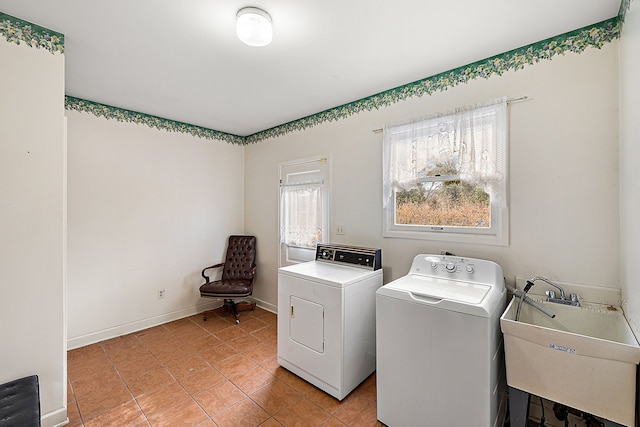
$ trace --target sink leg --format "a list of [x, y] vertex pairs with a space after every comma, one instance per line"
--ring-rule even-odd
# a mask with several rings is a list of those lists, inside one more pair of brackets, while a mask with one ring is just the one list
[[529, 413], [529, 408], [530, 394], [519, 389], [509, 387], [509, 401], [510, 423], [510, 427], [525, 427], [526, 425]]

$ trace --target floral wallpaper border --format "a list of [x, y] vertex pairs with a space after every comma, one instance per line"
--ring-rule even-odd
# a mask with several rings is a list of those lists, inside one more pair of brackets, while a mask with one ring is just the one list
[[620, 37], [621, 21], [620, 16], [605, 21], [523, 47], [417, 81], [395, 88], [343, 105], [247, 136], [246, 143], [255, 143], [266, 139], [280, 136], [294, 131], [313, 127], [325, 122], [337, 121], [361, 112], [383, 108], [412, 97], [420, 97], [451, 88], [477, 78], [488, 78], [494, 75], [502, 75], [505, 71], [517, 70], [567, 52], [580, 53], [588, 47], [601, 48], [604, 44]]
[[[601, 48], [605, 44], [619, 38], [626, 13], [630, 6], [631, 0], [621, 0], [618, 16], [605, 21], [519, 48], [370, 96], [350, 103], [339, 106], [246, 136], [241, 136], [106, 105], [70, 96], [65, 97], [65, 109], [89, 113], [99, 117], [140, 124], [167, 131], [185, 133], [196, 137], [218, 140], [238, 145], [251, 144], [297, 131], [346, 118], [364, 111], [376, 110], [413, 97], [420, 97], [451, 88], [478, 78], [488, 78], [510, 71], [515, 71], [565, 53], [580, 53], [589, 47]], [[17, 44], [24, 42], [33, 47], [46, 49], [53, 53], [64, 52], [64, 36], [60, 34], [0, 12], [0, 35]]]
[[618, 17], [621, 27], [623, 23], [624, 23], [627, 11], [629, 10], [631, 2], [631, 0], [621, 0], [621, 5], [619, 10]]
[[52, 53], [64, 53], [64, 35], [40, 26], [25, 21], [7, 14], [0, 12], [0, 36], [5, 37], [7, 41], [15, 43], [19, 45], [23, 42], [32, 47], [45, 49]]
[[198, 126], [170, 120], [129, 110], [123, 109], [69, 96], [65, 96], [65, 108], [68, 110], [73, 110], [90, 113], [98, 117], [103, 117], [107, 119], [114, 119], [120, 122], [126, 122], [146, 125], [150, 127], [171, 132], [176, 132], [189, 134], [196, 137], [207, 139], [214, 139], [238, 145], [245, 145], [245, 137], [235, 135]]

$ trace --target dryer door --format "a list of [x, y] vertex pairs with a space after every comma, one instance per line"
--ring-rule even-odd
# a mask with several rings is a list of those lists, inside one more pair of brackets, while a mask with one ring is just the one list
[[294, 296], [290, 296], [290, 303], [289, 317], [290, 327], [290, 338], [294, 341], [319, 353], [324, 353], [324, 307], [320, 304]]

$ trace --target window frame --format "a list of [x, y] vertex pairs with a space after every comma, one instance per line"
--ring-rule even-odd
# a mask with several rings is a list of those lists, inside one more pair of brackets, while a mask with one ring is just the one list
[[[468, 243], [505, 246], [509, 245], [509, 208], [508, 191], [509, 187], [508, 178], [508, 126], [505, 122], [503, 130], [504, 134], [503, 138], [498, 138], [498, 144], [505, 144], [498, 148], [504, 152], [503, 166], [504, 178], [500, 190], [500, 197], [504, 197], [504, 203], [498, 204], [495, 197], [491, 196], [490, 207], [490, 227], [467, 227], [436, 225], [396, 224], [396, 197], [397, 189], [392, 189], [391, 198], [383, 208], [383, 238], [402, 238], [457, 243]], [[460, 175], [416, 177], [416, 183], [442, 181], [449, 181], [460, 180]], [[425, 123], [433, 119], [427, 118], [421, 122]], [[389, 170], [386, 164], [383, 170]]]
[[293, 184], [298, 183], [303, 184], [309, 181], [309, 176], [313, 182], [322, 182], [322, 228], [320, 241], [328, 242], [330, 235], [330, 207], [331, 175], [331, 159], [329, 155], [321, 155], [312, 157], [284, 162], [278, 165], [278, 177], [279, 181], [278, 202], [278, 266], [282, 267], [308, 261], [315, 259], [316, 248], [312, 248], [289, 245], [282, 241], [281, 230], [282, 232], [282, 187], [292, 184], [292, 181], [288, 181], [286, 169], [292, 169], [290, 176], [304, 177], [305, 178], [294, 179]]

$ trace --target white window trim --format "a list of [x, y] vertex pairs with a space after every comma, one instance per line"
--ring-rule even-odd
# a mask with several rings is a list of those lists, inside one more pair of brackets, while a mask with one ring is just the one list
[[[285, 168], [293, 166], [302, 166], [309, 165], [320, 164], [325, 165], [325, 172], [320, 179], [323, 185], [323, 190], [322, 194], [324, 207], [322, 236], [321, 240], [328, 243], [330, 234], [330, 203], [331, 181], [331, 155], [320, 155], [318, 156], [283, 162], [278, 165], [279, 171], [278, 175], [279, 179], [279, 187], [283, 186], [292, 185], [284, 182], [283, 172]], [[315, 256], [315, 249], [290, 245], [282, 242], [280, 233], [281, 227], [281, 191], [279, 188], [278, 195], [278, 263], [279, 267], [295, 264], [301, 262], [312, 260]], [[303, 180], [293, 185], [295, 185], [305, 182]]]
[[491, 227], [486, 229], [468, 227], [456, 227], [446, 226], [438, 227], [423, 225], [395, 225], [395, 211], [394, 206], [384, 208], [384, 222], [383, 237], [388, 238], [401, 238], [438, 241], [456, 243], [466, 243], [507, 246], [509, 244], [508, 233], [508, 209], [504, 208], [492, 207]]
[[[395, 189], [392, 193], [391, 198], [383, 208], [383, 238], [401, 238], [447, 242], [505, 246], [509, 246], [509, 201], [508, 195], [509, 191], [508, 178], [508, 127], [506, 125], [503, 148], [505, 156], [503, 168], [505, 172], [504, 186], [503, 191], [504, 203], [498, 204], [492, 197], [491, 204], [491, 226], [486, 228], [476, 227], [433, 226], [425, 225], [395, 224]], [[426, 182], [452, 179], [452, 177], [432, 177], [428, 178], [417, 178], [417, 182]], [[388, 165], [383, 165], [383, 171], [388, 170]]]

